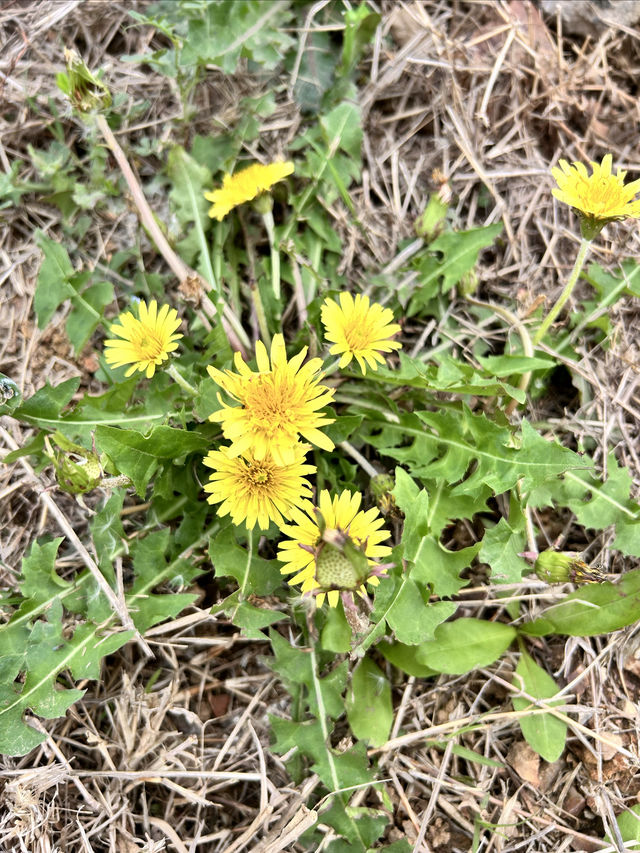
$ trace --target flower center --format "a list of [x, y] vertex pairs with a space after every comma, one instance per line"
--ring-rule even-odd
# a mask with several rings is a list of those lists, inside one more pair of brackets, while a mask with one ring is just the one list
[[138, 356], [141, 361], [148, 360], [153, 360], [160, 356], [164, 348], [163, 343], [157, 333], [147, 327], [142, 327], [133, 343], [138, 352]]
[[259, 463], [253, 462], [248, 462], [246, 466], [246, 480], [250, 488], [261, 490], [268, 489], [271, 485], [272, 477], [272, 473], [270, 469]]
[[368, 324], [364, 323], [357, 327], [350, 327], [345, 333], [345, 338], [349, 348], [352, 352], [370, 348], [372, 344], [372, 334]]

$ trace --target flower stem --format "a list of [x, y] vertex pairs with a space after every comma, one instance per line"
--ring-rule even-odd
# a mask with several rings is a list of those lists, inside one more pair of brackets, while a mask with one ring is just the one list
[[339, 446], [359, 464], [362, 469], [372, 478], [378, 476], [378, 472], [360, 452], [347, 441], [339, 442]]
[[271, 256], [271, 263], [272, 285], [274, 296], [276, 300], [280, 299], [281, 290], [280, 271], [280, 256], [278, 248], [275, 241], [275, 227], [272, 210], [268, 210], [262, 214], [269, 241]]
[[266, 315], [258, 284], [254, 280], [250, 286], [251, 297], [257, 320], [261, 338], [267, 349], [270, 349], [271, 343], [271, 336], [268, 327]]
[[539, 344], [569, 298], [576, 284], [589, 251], [591, 245], [591, 241], [583, 237], [581, 242], [573, 269], [567, 282], [560, 296], [547, 315], [543, 320], [541, 324], [533, 338], [533, 346]]
[[174, 363], [170, 363], [167, 368], [167, 372], [181, 388], [192, 396], [197, 396], [198, 390], [185, 379], [179, 372]]
[[98, 485], [100, 488], [111, 489], [130, 485], [133, 483], [127, 475], [121, 474], [116, 476], [102, 478]]

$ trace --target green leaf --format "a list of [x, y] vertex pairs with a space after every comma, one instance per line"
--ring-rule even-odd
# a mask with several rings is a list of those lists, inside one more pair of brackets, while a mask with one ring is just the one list
[[384, 674], [373, 661], [366, 657], [359, 662], [354, 671], [346, 698], [346, 713], [353, 734], [360, 740], [367, 740], [371, 746], [378, 747], [386, 742], [393, 720], [393, 712], [391, 700], [391, 687]]
[[457, 608], [457, 604], [450, 602], [441, 602], [429, 603], [428, 597], [411, 578], [407, 577], [402, 580], [398, 589], [384, 616], [396, 639], [400, 642], [410, 645], [417, 645], [433, 637], [438, 626], [455, 612]]
[[499, 583], [516, 583], [520, 581], [523, 574], [531, 573], [531, 568], [519, 554], [526, 549], [526, 539], [525, 518], [521, 508], [516, 499], [512, 497], [509, 519], [501, 518], [497, 525], [487, 530], [483, 537], [478, 559], [490, 565], [492, 572], [492, 580]]
[[314, 715], [319, 716], [318, 692], [320, 695], [326, 716], [336, 718], [344, 712], [344, 701], [342, 697], [346, 684], [347, 670], [347, 661], [343, 662], [324, 678], [319, 678], [313, 668], [313, 657], [309, 649], [303, 649], [293, 646], [276, 631], [270, 631], [270, 638], [275, 657], [268, 662], [271, 669], [279, 675], [285, 684], [294, 684], [305, 685], [308, 691], [309, 707]]
[[326, 620], [321, 633], [321, 645], [324, 650], [340, 654], [349, 652], [351, 647], [352, 631], [345, 617], [341, 600], [336, 608], [329, 608], [326, 612]]
[[[518, 721], [525, 739], [532, 749], [548, 762], [555, 762], [563, 752], [566, 739], [567, 725], [561, 720], [551, 714], [536, 714], [520, 717]], [[559, 689], [549, 674], [543, 669], [522, 649], [519, 662], [515, 671], [514, 685], [536, 699], [549, 699], [557, 694]], [[531, 701], [514, 696], [512, 700], [515, 711], [522, 711], [531, 706]], [[553, 701], [544, 704], [554, 705]], [[562, 698], [554, 703], [563, 702]]]
[[419, 357], [413, 358], [399, 351], [400, 367], [392, 369], [382, 364], [370, 380], [400, 386], [408, 385], [415, 388], [423, 388], [432, 392], [437, 390], [449, 393], [494, 397], [500, 395], [505, 395], [521, 403], [525, 402], [526, 394], [520, 389], [484, 370], [479, 370], [471, 364], [467, 364], [445, 354], [438, 355], [438, 363], [424, 364]]
[[396, 483], [393, 493], [399, 508], [403, 511], [405, 518], [402, 536], [403, 558], [413, 564], [411, 579], [416, 582], [431, 587], [433, 593], [442, 596], [454, 595], [467, 583], [459, 577], [460, 572], [469, 566], [479, 549], [479, 544], [456, 552], [447, 551], [435, 536], [430, 535], [430, 526], [431, 518], [429, 493], [424, 489], [420, 489], [403, 469], [395, 468]]
[[101, 322], [103, 309], [114, 300], [113, 285], [105, 281], [99, 281], [72, 296], [73, 308], [66, 321], [66, 331], [75, 353], [80, 353], [93, 332]]
[[80, 382], [80, 377], [73, 377], [55, 386], [51, 386], [48, 382], [31, 397], [26, 400], [13, 413], [14, 418], [39, 425], [44, 421], [49, 427], [58, 421], [61, 412], [69, 402], [78, 389]]
[[205, 568], [194, 568], [185, 558], [167, 562], [165, 556], [170, 543], [170, 530], [165, 528], [151, 533], [133, 543], [131, 549], [135, 579], [126, 600], [129, 611], [136, 627], [142, 634], [151, 627], [167, 619], [174, 618], [197, 598], [197, 594], [171, 592], [165, 593], [151, 593], [153, 588], [168, 580], [174, 583], [187, 582], [202, 572]]
[[267, 627], [287, 617], [282, 611], [258, 608], [246, 602], [241, 602], [232, 610], [232, 616], [233, 624], [242, 629], [243, 636], [252, 639], [263, 640], [267, 638], [262, 629]]
[[507, 354], [498, 356], [475, 356], [476, 360], [483, 366], [488, 373], [497, 376], [521, 375], [528, 372], [536, 370], [550, 370], [557, 366], [555, 361], [550, 358], [538, 356], [533, 356], [529, 357], [521, 355], [514, 355]]
[[35, 623], [29, 637], [25, 654], [25, 675], [23, 684], [0, 682], [0, 752], [12, 755], [23, 755], [47, 737], [37, 732], [23, 722], [23, 715], [27, 709], [48, 720], [62, 715], [72, 704], [84, 695], [84, 690], [59, 688], [56, 683], [57, 675], [67, 667], [76, 678], [96, 678], [102, 657], [118, 649], [134, 635], [130, 630], [97, 639], [95, 627], [88, 625], [80, 625], [70, 637], [63, 633], [62, 606], [59, 599], [55, 599], [47, 611], [47, 621], [40, 620]]
[[420, 646], [411, 646], [396, 642], [392, 644], [382, 640], [376, 645], [376, 649], [387, 660], [393, 665], [408, 675], [420, 678], [428, 678], [439, 673], [418, 661], [417, 656]]
[[479, 495], [487, 485], [497, 494], [507, 491], [522, 479], [522, 489], [526, 491], [572, 468], [584, 468], [584, 460], [577, 454], [562, 446], [556, 441], [549, 441], [538, 434], [527, 422], [523, 420], [520, 447], [514, 446], [514, 438], [509, 428], [499, 426], [482, 414], [473, 414], [465, 404], [460, 407], [434, 412], [420, 411], [412, 415], [400, 415], [397, 422], [385, 422], [383, 431], [378, 433], [380, 422], [372, 409], [362, 429], [371, 430], [368, 439], [382, 453], [411, 466], [414, 476], [456, 484], [452, 495]]
[[34, 308], [40, 329], [45, 328], [56, 310], [66, 299], [75, 294], [75, 290], [70, 283], [74, 270], [66, 249], [58, 242], [48, 237], [41, 230], [36, 230], [34, 237], [36, 243], [43, 253], [44, 257], [38, 274], [34, 299]]
[[[230, 524], [221, 530], [209, 543], [209, 554], [217, 577], [231, 577], [236, 580], [244, 596], [252, 595], [263, 596], [269, 595], [282, 584], [282, 578], [277, 560], [266, 560], [240, 546], [238, 539], [238, 528]], [[257, 550], [257, 537], [255, 533], [249, 535], [255, 537]]]
[[147, 437], [134, 430], [120, 429], [109, 426], [97, 426], [95, 433], [97, 446], [101, 452], [105, 452], [113, 462], [119, 472], [130, 477], [138, 495], [143, 497], [148, 483], [161, 461], [178, 459], [196, 451], [203, 451], [209, 447], [209, 439], [200, 433], [163, 426], [155, 426]]
[[572, 636], [594, 636], [618, 630], [640, 619], [640, 569], [625, 573], [617, 584], [607, 582], [585, 586], [568, 595], [564, 600], [546, 609], [541, 617], [520, 626], [520, 632], [532, 636], [544, 636], [554, 633]]
[[[616, 820], [623, 842], [640, 842], [640, 804], [634, 804], [628, 810], [623, 812], [616, 817]], [[640, 844], [631, 846], [627, 849], [640, 849]]]
[[437, 626], [434, 639], [421, 645], [417, 655], [419, 661], [439, 672], [450, 674], [462, 674], [493, 663], [509, 646], [516, 636], [516, 630], [508, 625], [495, 622], [487, 622], [471, 618], [462, 618]]
[[[382, 834], [388, 822], [388, 817], [379, 811], [371, 808], [345, 806], [340, 797], [333, 797], [330, 808], [321, 810], [320, 814], [319, 823], [331, 827], [345, 839], [337, 843], [344, 845], [342, 850], [352, 853], [359, 851], [364, 852], [366, 848], [375, 843]], [[333, 843], [326, 848], [327, 853], [335, 853], [341, 849], [338, 845], [334, 847]]]
[[439, 292], [446, 293], [459, 282], [463, 275], [475, 267], [481, 250], [491, 245], [502, 230], [502, 223], [496, 224], [459, 232], [448, 231], [443, 233], [427, 247], [424, 253], [414, 259], [414, 265], [418, 272], [418, 286], [411, 300], [407, 312], [408, 316], [412, 316], [425, 306]]

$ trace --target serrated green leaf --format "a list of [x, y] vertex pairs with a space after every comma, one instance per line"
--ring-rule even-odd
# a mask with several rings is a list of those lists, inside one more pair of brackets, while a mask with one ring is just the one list
[[413, 358], [399, 351], [400, 367], [392, 369], [381, 364], [371, 380], [399, 386], [407, 385], [414, 388], [423, 388], [432, 392], [436, 390], [454, 394], [472, 394], [476, 396], [507, 396], [521, 403], [525, 401], [526, 395], [522, 390], [504, 380], [499, 379], [490, 373], [446, 355], [440, 355], [438, 363], [425, 364], [418, 358]]
[[570, 594], [560, 602], [547, 608], [541, 617], [520, 626], [520, 632], [532, 636], [544, 636], [554, 633], [572, 636], [593, 636], [612, 632], [640, 620], [640, 569], [631, 571], [623, 575], [618, 583], [614, 584], [609, 582], [584, 586]]
[[270, 636], [275, 658], [268, 661], [270, 667], [278, 674], [285, 684], [290, 683], [304, 685], [308, 692], [307, 700], [313, 714], [319, 716], [318, 690], [321, 694], [322, 705], [327, 716], [335, 718], [344, 713], [344, 701], [342, 697], [346, 684], [347, 666], [346, 661], [336, 667], [324, 678], [319, 678], [314, 670], [314, 657], [309, 649], [302, 649], [294, 647], [283, 637], [275, 631], [271, 631]]
[[411, 300], [407, 312], [408, 316], [412, 316], [424, 307], [439, 292], [446, 293], [459, 282], [463, 275], [475, 267], [481, 250], [491, 245], [502, 230], [502, 223], [491, 225], [458, 232], [446, 231], [429, 244], [424, 253], [413, 261], [418, 273], [418, 287]]
[[471, 618], [461, 618], [438, 626], [435, 631], [435, 639], [421, 644], [417, 656], [418, 660], [437, 671], [449, 674], [462, 674], [493, 663], [509, 646], [516, 636], [516, 630], [508, 625], [495, 622], [487, 622]]
[[[330, 808], [321, 810], [319, 822], [332, 828], [343, 837], [342, 844], [348, 844], [342, 849], [354, 853], [358, 850], [363, 852], [381, 836], [388, 822], [388, 817], [379, 811], [371, 808], [355, 807], [346, 806], [339, 797], [333, 797]], [[327, 849], [327, 853], [341, 849], [338, 847], [332, 848], [331, 844]]]
[[[520, 717], [518, 720], [523, 736], [532, 749], [548, 762], [555, 762], [563, 752], [566, 739], [567, 725], [561, 720], [551, 714], [536, 714]], [[514, 685], [536, 699], [550, 699], [557, 694], [559, 689], [549, 674], [544, 670], [522, 649], [519, 661], [515, 671]], [[514, 696], [512, 700], [515, 711], [522, 711], [531, 706], [531, 701]], [[553, 701], [545, 704], [554, 705]]]
[[[237, 529], [234, 525], [227, 525], [209, 542], [209, 555], [213, 565], [216, 577], [232, 577], [237, 581], [244, 596], [250, 595], [265, 596], [270, 594], [282, 584], [282, 578], [277, 560], [265, 560], [257, 555], [257, 545], [251, 552], [239, 545]], [[248, 534], [255, 537], [257, 542], [257, 533]]]
[[35, 394], [22, 403], [13, 413], [14, 418], [39, 425], [46, 423], [51, 426], [58, 421], [60, 414], [70, 401], [78, 389], [80, 382], [80, 377], [73, 377], [60, 383], [55, 387], [46, 382], [44, 387], [40, 388]]
[[29, 637], [25, 658], [25, 676], [23, 684], [7, 683], [0, 685], [0, 752], [12, 755], [24, 754], [44, 739], [23, 721], [23, 715], [28, 708], [39, 716], [49, 719], [63, 715], [70, 705], [83, 696], [85, 691], [74, 689], [59, 689], [56, 684], [56, 678], [63, 669], [70, 669], [76, 677], [96, 677], [105, 647], [110, 652], [120, 647], [133, 636], [133, 632], [127, 631], [96, 640], [96, 631], [93, 626], [83, 625], [78, 627], [70, 638], [63, 635], [62, 606], [59, 599], [55, 599], [47, 611], [47, 621], [40, 620], [35, 623]]
[[416, 645], [432, 638], [438, 626], [455, 612], [457, 608], [457, 604], [450, 602], [439, 602], [429, 603], [427, 594], [409, 577], [404, 577], [392, 601], [387, 608], [384, 617], [387, 623], [394, 633], [394, 637], [400, 642], [410, 645]]
[[68, 298], [74, 295], [75, 291], [69, 281], [75, 273], [66, 249], [58, 241], [46, 236], [42, 231], [37, 230], [34, 235], [36, 243], [43, 253], [44, 257], [38, 275], [34, 300], [34, 308], [38, 322], [38, 326], [41, 330], [48, 324], [57, 308]]
[[516, 583], [520, 581], [523, 574], [531, 573], [531, 568], [519, 554], [526, 549], [526, 539], [525, 518], [519, 505], [514, 498], [511, 503], [509, 520], [501, 518], [497, 525], [487, 530], [484, 534], [478, 556], [481, 561], [490, 565], [492, 572], [492, 580], [498, 583]]
[[179, 458], [196, 451], [203, 451], [209, 447], [209, 440], [201, 433], [162, 426], [154, 426], [147, 437], [134, 430], [120, 429], [109, 426], [97, 426], [95, 433], [97, 448], [108, 455], [120, 473], [129, 476], [138, 494], [143, 497], [148, 483], [162, 461]]
[[391, 687], [384, 674], [373, 661], [366, 657], [359, 662], [354, 671], [346, 697], [346, 713], [353, 734], [360, 740], [367, 740], [371, 746], [378, 747], [386, 742], [393, 720], [393, 712], [391, 700]]

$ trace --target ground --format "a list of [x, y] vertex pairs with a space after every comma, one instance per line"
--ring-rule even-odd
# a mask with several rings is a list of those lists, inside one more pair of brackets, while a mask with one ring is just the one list
[[[558, 294], [574, 260], [578, 238], [572, 214], [552, 200], [549, 169], [560, 158], [587, 161], [607, 151], [637, 178], [639, 30], [598, 24], [592, 37], [559, 30], [559, 20], [528, 2], [384, 2], [381, 22], [358, 81], [364, 125], [363, 182], [352, 197], [359, 225], [336, 209], [334, 222], [346, 248], [341, 268], [356, 289], [370, 270], [392, 277], [430, 192], [448, 192], [464, 228], [504, 221], [506, 240], [482, 256], [475, 298], [512, 307], [522, 318]], [[287, 698], [276, 676], [260, 659], [269, 649], [208, 612], [217, 595], [215, 578], [205, 575], [197, 586], [198, 604], [175, 621], [154, 627], [146, 634], [154, 659], [133, 643], [107, 659], [101, 680], [78, 685], [87, 691], [62, 719], [31, 721], [49, 735], [42, 746], [21, 759], [5, 758], [1, 766], [0, 846], [7, 851], [259, 851], [306, 850], [298, 841], [317, 776], [295, 785], [279, 756], [270, 752], [269, 714], [285, 715]], [[386, 843], [406, 838], [418, 851], [583, 851], [620, 849], [603, 840], [621, 810], [638, 800], [637, 726], [640, 679], [634, 626], [607, 638], [539, 638], [536, 649], [568, 690], [577, 723], [560, 760], [547, 765], [526, 744], [505, 699], [514, 664], [510, 657], [468, 676], [397, 679], [391, 740], [376, 752], [391, 818]], [[261, 80], [246, 70], [229, 76], [211, 68], [198, 94], [200, 109], [187, 128], [176, 121], [179, 105], [165, 78], [149, 67], [121, 60], [163, 43], [150, 27], [132, 28], [129, 13], [148, 4], [70, 0], [4, 1], [0, 6], [0, 165], [7, 175], [18, 160], [29, 169], [30, 152], [50, 141], [53, 131], [78, 152], [83, 143], [77, 123], [63, 110], [54, 75], [63, 69], [62, 47], [75, 45], [92, 68], [104, 68], [108, 83], [143, 108], [118, 131], [121, 145], [133, 152], [142, 132], [183, 142], [208, 131], [211, 111], [227, 126], [236, 123], [238, 98], [270, 87], [278, 92], [276, 110], [261, 127], [260, 145], [275, 155], [288, 147], [302, 118], [289, 94], [295, 69], [279, 69], [277, 79]], [[67, 339], [61, 310], [42, 331], [36, 324], [32, 304], [41, 254], [33, 238], [35, 228], [56, 233], [61, 211], [34, 191], [0, 210], [0, 367], [28, 397], [45, 383], [80, 375], [83, 389], [99, 392], [91, 348], [75, 358]], [[637, 303], [629, 296], [611, 308], [612, 333], [606, 347], [579, 350], [582, 388], [560, 371], [548, 392], [529, 401], [526, 417], [560, 435], [564, 429], [593, 439], [599, 464], [606, 465], [606, 449], [613, 447], [631, 475], [636, 493], [640, 485]], [[20, 462], [0, 467], [0, 582], [6, 591], [14, 588], [22, 557], [36, 536], [61, 531], [40, 491], [52, 484], [51, 472]], [[129, 203], [111, 221], [103, 215], [91, 219], [88, 264], [145, 239]], [[610, 224], [593, 257], [607, 270], [640, 250], [636, 223]], [[461, 614], [494, 618], [502, 606], [480, 573], [461, 595]], [[547, 526], [549, 538], [582, 550], [591, 539], [571, 518], [555, 518]], [[54, 502], [81, 539], [89, 518], [72, 496], [53, 491]], [[5, 416], [0, 419], [0, 447], [4, 453], [29, 441], [30, 429]], [[444, 737], [467, 717], [479, 722], [459, 742], [484, 758], [475, 762]], [[147, 182], [159, 167], [158, 153], [136, 150], [135, 169]], [[438, 332], [406, 321], [404, 331], [419, 349]], [[504, 334], [490, 322], [483, 329], [468, 317], [468, 339]], [[352, 805], [380, 804], [371, 790], [355, 794]], [[588, 557], [610, 565], [601, 539]], [[150, 201], [160, 219], [166, 213], [160, 189]], [[463, 325], [467, 317], [464, 299], [449, 306]], [[616, 573], [636, 567], [632, 559], [617, 560]], [[466, 544], [475, 531], [463, 528], [452, 534]], [[126, 519], [138, 512], [134, 497], [125, 506]], [[310, 6], [307, 30], [317, 26]]]

